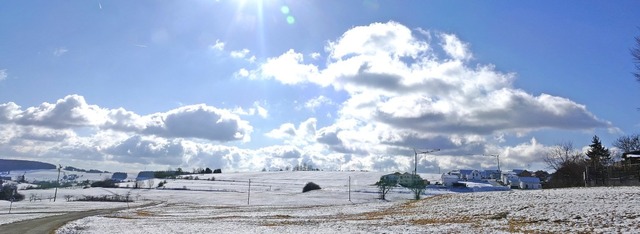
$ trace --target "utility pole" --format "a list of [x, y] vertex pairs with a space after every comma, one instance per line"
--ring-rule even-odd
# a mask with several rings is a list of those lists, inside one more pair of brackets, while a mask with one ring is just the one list
[[251, 181], [249, 178], [248, 185], [248, 190], [247, 205], [251, 204], [250, 203], [250, 197], [251, 185]]
[[425, 155], [429, 153], [440, 151], [440, 149], [430, 149], [425, 151], [419, 152], [416, 151], [414, 147], [414, 157], [415, 155], [414, 162], [414, 175], [417, 175], [417, 158], [418, 154], [425, 154]]
[[57, 193], [58, 188], [60, 184], [59, 182], [60, 174], [62, 167], [59, 163], [58, 171], [57, 182], [57, 184], [55, 189], [53, 201], [55, 202], [56, 201]]
[[349, 201], [351, 201], [351, 178], [349, 175], [348, 185], [349, 197]]

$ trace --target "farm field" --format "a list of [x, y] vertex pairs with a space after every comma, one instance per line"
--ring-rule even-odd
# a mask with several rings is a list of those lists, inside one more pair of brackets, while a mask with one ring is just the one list
[[[159, 201], [159, 205], [136, 209], [128, 209], [108, 214], [88, 217], [70, 222], [58, 229], [57, 233], [200, 233], [211, 232], [250, 233], [414, 233], [437, 232], [473, 233], [542, 232], [635, 232], [640, 226], [640, 187], [616, 187], [582, 188], [524, 191], [517, 190], [492, 192], [458, 193], [443, 189], [427, 189], [422, 200], [414, 201], [409, 191], [401, 188], [394, 189], [387, 195], [388, 201], [378, 200], [377, 188], [372, 184], [384, 173], [378, 172], [255, 172], [199, 175], [199, 180], [168, 180], [164, 189], [131, 189], [127, 188], [107, 189], [98, 188], [80, 189], [59, 189], [56, 203], [46, 200], [33, 202], [25, 201], [13, 203], [12, 215], [7, 213], [9, 202], [0, 201], [0, 224], [73, 211], [113, 208], [139, 205]], [[60, 197], [67, 195], [75, 197], [86, 195], [128, 194], [135, 200], [131, 203], [66, 201]], [[321, 190], [302, 193], [302, 187], [308, 182], [313, 182], [321, 186]], [[33, 192], [46, 196], [54, 191], [50, 190], [20, 190], [27, 197]], [[437, 180], [438, 175], [422, 175], [432, 180]], [[349, 197], [349, 177], [351, 181], [351, 193]], [[156, 179], [154, 186], [161, 181]]]

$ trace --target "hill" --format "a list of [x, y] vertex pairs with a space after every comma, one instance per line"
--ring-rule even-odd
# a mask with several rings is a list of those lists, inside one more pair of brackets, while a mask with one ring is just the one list
[[48, 163], [40, 162], [36, 161], [20, 160], [4, 159], [0, 159], [0, 171], [4, 171], [25, 170], [29, 170], [52, 169], [56, 169], [56, 166], [52, 164]]

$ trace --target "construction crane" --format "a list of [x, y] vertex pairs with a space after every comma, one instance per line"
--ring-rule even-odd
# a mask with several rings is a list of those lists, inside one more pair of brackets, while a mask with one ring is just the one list
[[440, 149], [429, 149], [424, 151], [418, 152], [414, 147], [414, 175], [417, 175], [417, 158], [418, 154], [425, 154], [425, 155], [429, 153], [440, 151]]
[[501, 155], [497, 154], [483, 154], [483, 156], [495, 157], [497, 161], [497, 167], [499, 172], [501, 172], [500, 167], [500, 163], [499, 156]]

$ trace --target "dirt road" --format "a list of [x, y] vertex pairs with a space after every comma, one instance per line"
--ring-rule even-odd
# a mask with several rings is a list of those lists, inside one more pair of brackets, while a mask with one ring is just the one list
[[122, 210], [140, 208], [156, 205], [159, 203], [149, 203], [143, 205], [129, 208], [125, 207], [119, 208], [95, 210], [73, 212], [60, 215], [49, 216], [35, 219], [26, 220], [18, 222], [0, 225], [0, 234], [40, 234], [53, 233], [58, 228], [71, 221], [91, 216], [106, 214]]

